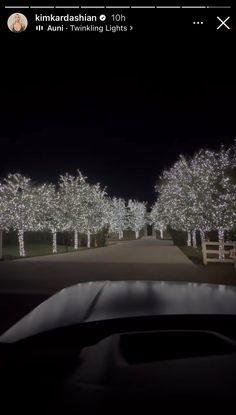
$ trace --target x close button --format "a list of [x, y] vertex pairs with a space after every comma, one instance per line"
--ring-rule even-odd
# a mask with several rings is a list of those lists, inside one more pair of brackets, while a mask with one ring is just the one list
[[221, 22], [219, 26], [217, 28], [218, 31], [220, 28], [227, 28], [225, 29], [230, 30], [230, 28], [226, 23], [230, 18], [230, 16], [229, 16], [223, 20], [224, 19], [222, 19], [218, 16], [217, 15], [217, 19]]

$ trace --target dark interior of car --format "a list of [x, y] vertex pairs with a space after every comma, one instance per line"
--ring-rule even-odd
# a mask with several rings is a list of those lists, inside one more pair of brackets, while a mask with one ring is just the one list
[[221, 406], [227, 408], [235, 398], [236, 370], [236, 316], [199, 315], [188, 316], [184, 315], [120, 319], [106, 322], [101, 321], [62, 328], [25, 339], [13, 344], [1, 343], [1, 366], [2, 396], [9, 408], [15, 405], [15, 400], [9, 399], [9, 392], [18, 398], [19, 409], [30, 412], [32, 398], [37, 404], [37, 408], [46, 413], [60, 412], [65, 413], [118, 413], [129, 409], [138, 412], [142, 409], [150, 410], [157, 405], [168, 410], [175, 408], [188, 411], [192, 404], [191, 413], [204, 404], [215, 410]]

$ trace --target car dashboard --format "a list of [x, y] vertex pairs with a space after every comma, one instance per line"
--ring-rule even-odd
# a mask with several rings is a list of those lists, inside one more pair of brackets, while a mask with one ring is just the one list
[[224, 409], [235, 401], [236, 371], [236, 316], [209, 316], [161, 316], [121, 319], [110, 321], [100, 321], [58, 329], [25, 339], [13, 344], [1, 344], [1, 375], [3, 395], [9, 405], [17, 399], [19, 407], [26, 412], [37, 409], [46, 413], [78, 413], [82, 414], [103, 413], [120, 413], [127, 410], [139, 412], [156, 407], [168, 410], [175, 408], [188, 412], [190, 404], [192, 413], [203, 405], [218, 409], [222, 404]]

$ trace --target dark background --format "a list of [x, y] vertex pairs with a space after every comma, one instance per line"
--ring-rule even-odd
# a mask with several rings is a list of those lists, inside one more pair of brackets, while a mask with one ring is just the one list
[[231, 145], [236, 137], [235, 108], [236, 87], [235, 80], [235, 34], [211, 32], [202, 36], [197, 33], [179, 33], [170, 25], [163, 31], [140, 33], [130, 35], [90, 36], [81, 38], [77, 35], [68, 37], [58, 34], [39, 36], [14, 35], [7, 33], [5, 47], [2, 53], [4, 64], [1, 89], [0, 158], [0, 177], [15, 171], [31, 176], [34, 181], [56, 181], [59, 174], [67, 172], [75, 173], [77, 168], [93, 182], [99, 182], [107, 188], [109, 194], [127, 198], [135, 198], [152, 203], [155, 197], [154, 186], [158, 176], [176, 160], [180, 153], [191, 155], [201, 147], [218, 148], [220, 144]]

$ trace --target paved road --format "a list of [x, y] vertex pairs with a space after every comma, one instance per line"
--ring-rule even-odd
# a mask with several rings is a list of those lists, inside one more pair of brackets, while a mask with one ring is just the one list
[[196, 267], [170, 240], [161, 241], [157, 240], [152, 237], [147, 237], [136, 241], [124, 241], [107, 247], [62, 254], [29, 258], [5, 262], [0, 263], [0, 289], [13, 289], [53, 292], [63, 287], [70, 285], [79, 281], [129, 279], [176, 279], [190, 277]]
[[151, 237], [147, 237], [136, 241], [126, 241], [106, 247], [51, 256], [37, 257], [5, 262], [0, 263], [0, 331], [1, 329], [1, 321], [4, 321], [4, 327], [26, 313], [46, 297], [62, 288], [76, 283], [80, 281], [105, 280], [133, 280], [137, 279], [158, 280], [166, 280], [236, 284], [236, 272], [232, 265], [218, 266], [211, 266], [195, 265], [186, 257], [178, 247], [174, 246], [171, 240], [157, 240]]
[[138, 240], [121, 242], [107, 247], [61, 254], [22, 259], [13, 261], [7, 261], [0, 263], [0, 290], [19, 290], [52, 293], [66, 286], [82, 281], [102, 280], [145, 279], [183, 280], [200, 282], [231, 283], [236, 283], [236, 272], [232, 265], [215, 266], [211, 264], [207, 267], [193, 264], [182, 252], [178, 247], [174, 246], [171, 240], [157, 240], [152, 237], [147, 237]]

